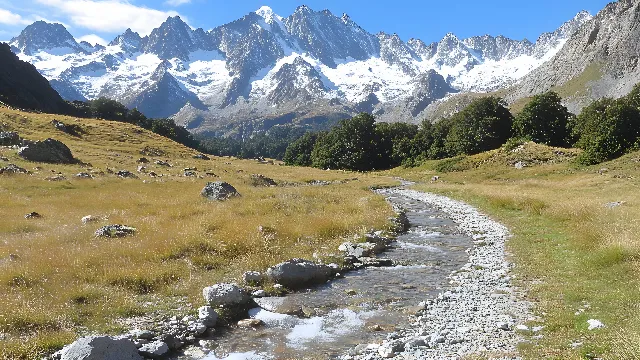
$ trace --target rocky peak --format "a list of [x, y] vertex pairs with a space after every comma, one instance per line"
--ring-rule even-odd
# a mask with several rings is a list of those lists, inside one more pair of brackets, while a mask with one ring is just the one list
[[69, 48], [76, 52], [84, 52], [84, 50], [62, 24], [54, 23], [48, 23], [44, 21], [36, 21], [24, 29], [18, 37], [12, 39], [10, 42], [12, 46], [27, 55], [31, 55], [41, 50], [48, 50], [58, 48]]
[[275, 85], [274, 89], [266, 96], [271, 105], [279, 105], [289, 101], [295, 100], [301, 102], [307, 102], [322, 97], [327, 89], [322, 81], [321, 76], [314, 67], [301, 57], [297, 57], [292, 63], [285, 64], [277, 71], [273, 77]]
[[463, 40], [463, 42], [468, 48], [472, 50], [483, 60], [489, 60], [498, 61], [508, 59], [512, 59], [524, 55], [530, 55], [533, 49], [533, 44], [527, 40], [519, 41], [508, 38], [501, 35], [496, 37], [488, 35], [478, 36]]
[[142, 40], [140, 36], [137, 32], [133, 32], [129, 27], [124, 33], [118, 36], [113, 40], [109, 44], [109, 46], [120, 46], [123, 50], [127, 52], [132, 53], [139, 51], [141, 46]]
[[435, 47], [436, 50], [434, 55], [435, 63], [440, 66], [449, 66], [453, 67], [462, 63], [467, 67], [471, 67], [478, 64], [479, 60], [471, 53], [467, 47], [457, 36], [452, 33], [448, 33], [443, 38]]
[[417, 60], [417, 56], [408, 45], [404, 43], [396, 33], [391, 35], [383, 33], [379, 33], [378, 38], [380, 42], [380, 57], [389, 64], [400, 66], [405, 73], [410, 74], [414, 74], [416, 71], [412, 65], [412, 60]]
[[304, 50], [320, 60], [325, 64], [332, 67], [336, 66], [335, 59], [353, 58], [359, 60], [364, 60], [379, 52], [377, 38], [358, 27], [352, 22], [345, 23], [343, 18], [338, 18], [328, 11], [315, 12], [306, 6], [301, 6], [290, 16], [284, 20], [288, 32]]
[[553, 32], [547, 33], [543, 33], [537, 40], [535, 45], [534, 54], [536, 57], [541, 58], [550, 50], [558, 46], [572, 35], [583, 25], [594, 18], [592, 15], [586, 11], [581, 11], [572, 19], [566, 22]]
[[189, 54], [193, 51], [201, 49], [205, 50], [213, 48], [207, 43], [209, 42], [204, 31], [195, 31], [178, 16], [170, 17], [158, 28], [154, 29], [148, 37], [143, 40], [143, 51], [147, 53], [153, 53], [157, 55], [162, 59], [178, 58], [182, 60], [189, 60]]

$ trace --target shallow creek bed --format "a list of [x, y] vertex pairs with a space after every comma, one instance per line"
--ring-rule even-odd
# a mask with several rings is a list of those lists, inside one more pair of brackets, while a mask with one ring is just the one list
[[505, 260], [504, 243], [509, 235], [507, 229], [463, 203], [440, 196], [399, 188], [379, 190], [395, 207], [405, 208], [410, 224], [410, 231], [399, 236], [383, 256], [393, 261], [394, 266], [356, 270], [315, 289], [290, 294], [285, 297], [264, 298], [259, 301], [261, 307], [250, 310], [251, 318], [263, 321], [263, 327], [249, 329], [235, 328], [220, 332], [211, 339], [215, 345], [210, 354], [188, 353], [178, 359], [373, 359], [394, 357], [400, 359], [453, 359], [472, 354], [503, 358], [517, 358], [516, 345], [522, 340], [516, 329], [525, 329], [524, 324], [529, 319], [529, 304], [519, 300], [519, 294], [512, 288], [509, 273], [511, 265]]

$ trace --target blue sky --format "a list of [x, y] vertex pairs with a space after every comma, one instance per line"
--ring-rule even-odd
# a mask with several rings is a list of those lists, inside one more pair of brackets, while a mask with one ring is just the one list
[[285, 17], [291, 14], [297, 6], [304, 4], [315, 10], [328, 9], [337, 15], [347, 12], [354, 21], [370, 32], [398, 33], [404, 41], [412, 37], [421, 39], [427, 43], [437, 41], [448, 32], [452, 32], [462, 38], [483, 34], [502, 35], [519, 40], [525, 38], [534, 41], [540, 33], [553, 30], [582, 10], [586, 10], [596, 15], [610, 0], [541, 0], [533, 1], [511, 0], [448, 0], [395, 0], [391, 1], [369, 0], [165, 0], [158, 1], [135, 0], [0, 0], [0, 40], [8, 40], [19, 33], [25, 26], [38, 19], [63, 23], [75, 37], [95, 42], [109, 41], [129, 27], [145, 35], [160, 24], [167, 16], [180, 15], [193, 27], [201, 27], [206, 30], [236, 19], [265, 5], [269, 6], [278, 14]]

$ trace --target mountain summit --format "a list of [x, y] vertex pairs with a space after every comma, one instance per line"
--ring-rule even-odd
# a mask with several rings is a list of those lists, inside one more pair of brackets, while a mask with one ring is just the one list
[[573, 32], [592, 18], [588, 13], [582, 12], [553, 32], [541, 35], [536, 43], [486, 35], [464, 39], [448, 33], [441, 41], [427, 44], [417, 38], [404, 42], [397, 34], [370, 34], [345, 14], [337, 16], [326, 10], [316, 11], [307, 6], [300, 6], [289, 17], [282, 17], [265, 5], [235, 21], [208, 30], [193, 29], [178, 16], [170, 17], [145, 38], [128, 29], [103, 48], [78, 44], [63, 26], [39, 21], [29, 26], [9, 43], [20, 58], [34, 65], [66, 99], [92, 99], [104, 95], [154, 116], [173, 117], [183, 124], [202, 130], [228, 131], [240, 123], [269, 124], [309, 118], [316, 123], [364, 110], [373, 112], [380, 120], [419, 120], [428, 105], [455, 92], [492, 91], [515, 82], [555, 55]]

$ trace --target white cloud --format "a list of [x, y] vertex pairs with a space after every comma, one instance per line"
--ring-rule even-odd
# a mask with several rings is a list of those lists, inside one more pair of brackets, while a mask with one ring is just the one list
[[175, 6], [179, 6], [181, 5], [190, 3], [193, 0], [168, 0], [164, 2], [166, 5]]
[[93, 45], [97, 44], [105, 46], [109, 43], [106, 40], [95, 34], [89, 34], [80, 37], [76, 39], [78, 42], [85, 41]]
[[36, 0], [41, 4], [53, 8], [69, 18], [72, 24], [81, 27], [101, 32], [117, 33], [123, 31], [127, 28], [131, 28], [134, 31], [139, 32], [142, 36], [147, 35], [156, 27], [160, 25], [168, 16], [180, 15], [174, 11], [162, 11], [145, 7], [136, 6], [124, 0]]
[[31, 23], [31, 21], [24, 19], [21, 15], [13, 13], [9, 11], [4, 9], [0, 9], [0, 24], [13, 25], [26, 25]]

